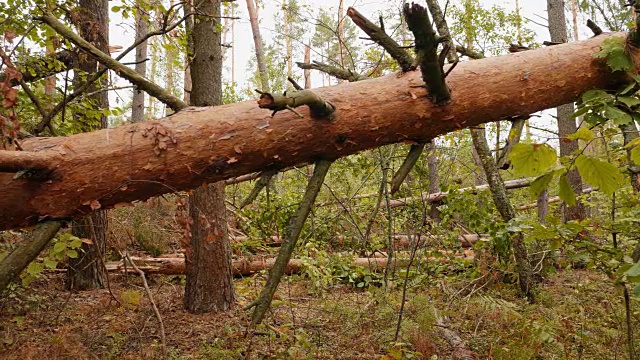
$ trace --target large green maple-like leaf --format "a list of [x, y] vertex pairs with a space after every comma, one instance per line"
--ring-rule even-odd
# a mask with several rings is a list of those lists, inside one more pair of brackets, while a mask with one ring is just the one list
[[622, 37], [612, 37], [603, 41], [601, 45], [601, 50], [593, 56], [596, 58], [607, 58], [607, 65], [614, 71], [630, 71], [633, 67], [633, 62], [625, 51], [625, 39]]
[[584, 181], [596, 187], [607, 194], [611, 195], [615, 191], [624, 183], [624, 178], [621, 172], [613, 165], [595, 158], [581, 155], [576, 158], [575, 164], [580, 174]]
[[546, 172], [552, 167], [556, 165], [557, 159], [557, 153], [552, 147], [546, 144], [523, 144], [519, 143], [514, 146], [509, 156], [514, 168], [514, 172], [518, 174], [528, 176], [533, 175], [533, 176], [542, 174]]

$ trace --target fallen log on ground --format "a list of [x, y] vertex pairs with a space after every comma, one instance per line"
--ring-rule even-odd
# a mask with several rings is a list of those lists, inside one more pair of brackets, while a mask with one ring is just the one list
[[[412, 202], [418, 201], [422, 197], [423, 201], [427, 203], [441, 201], [449, 195], [449, 192], [439, 192], [435, 193], [424, 193], [419, 196], [409, 197], [397, 199], [392, 199], [390, 202], [391, 207], [394, 208], [405, 206]], [[505, 187], [508, 189], [517, 189], [529, 186], [533, 178], [524, 178], [526, 179], [505, 180]], [[456, 192], [463, 192], [472, 191], [475, 193], [489, 189], [488, 184], [457, 189]], [[368, 198], [377, 197], [379, 193], [370, 193], [366, 194], [356, 195], [347, 199], [343, 199], [342, 202]], [[315, 206], [325, 206], [339, 204], [341, 201], [333, 200], [321, 202]], [[385, 202], [379, 206], [386, 206]]]
[[623, 76], [613, 75], [604, 62], [593, 58], [605, 38], [624, 34], [603, 35], [579, 42], [461, 63], [446, 77], [454, 99], [444, 106], [435, 106], [427, 97], [419, 71], [411, 72], [313, 90], [316, 94], [332, 103], [337, 108], [333, 121], [313, 119], [307, 109], [300, 109], [303, 119], [291, 112], [281, 112], [272, 117], [270, 112], [259, 108], [253, 101], [208, 108], [187, 108], [161, 121], [149, 121], [65, 137], [27, 139], [21, 144], [25, 152], [0, 151], [0, 197], [0, 230], [29, 226], [43, 219], [64, 219], [166, 193], [178, 191], [259, 171], [284, 168], [314, 161], [319, 158], [329, 159], [338, 158], [376, 147], [406, 141], [421, 142], [449, 132], [483, 123], [529, 114], [574, 101], [585, 91], [596, 88], [611, 88], [625, 81]]
[[[132, 259], [137, 266], [147, 274], [178, 275], [184, 275], [185, 271], [185, 262], [184, 257], [177, 256], [169, 258], [150, 258], [132, 257]], [[263, 270], [267, 270], [271, 268], [275, 262], [275, 258], [255, 258], [251, 260], [247, 259], [233, 260], [232, 265], [232, 269], [234, 276], [248, 276]], [[387, 264], [388, 259], [385, 257], [374, 257], [370, 258], [356, 258], [352, 261], [353, 266], [366, 268], [372, 271], [383, 271]], [[417, 258], [422, 261], [432, 261], [444, 263], [448, 262], [453, 258], [463, 260], [474, 261], [474, 256], [472, 251], [468, 250], [463, 253], [444, 252], [442, 257], [429, 257]], [[304, 260], [298, 259], [291, 259], [285, 269], [285, 273], [290, 275], [301, 273], [304, 266]], [[117, 273], [124, 272], [124, 264], [121, 262], [106, 262], [107, 272]], [[409, 260], [408, 256], [403, 258], [393, 258], [394, 266], [406, 266]]]
[[[395, 208], [405, 206], [414, 202], [421, 201], [427, 203], [438, 202], [449, 196], [449, 192], [437, 192], [439, 193], [423, 194], [422, 196], [410, 197], [399, 199], [390, 200], [390, 207]], [[525, 179], [509, 180], [504, 182], [505, 188], [508, 189], [516, 189], [528, 187], [533, 179]], [[463, 188], [454, 190], [459, 193], [466, 192], [471, 192], [475, 194], [481, 191], [489, 190], [489, 185], [487, 184], [478, 186]]]

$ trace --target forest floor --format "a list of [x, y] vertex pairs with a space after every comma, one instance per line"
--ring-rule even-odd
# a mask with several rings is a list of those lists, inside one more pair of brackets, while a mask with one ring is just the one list
[[[388, 292], [376, 286], [364, 290], [342, 285], [333, 286], [323, 292], [313, 293], [309, 280], [298, 276], [287, 277], [280, 287], [272, 310], [264, 325], [247, 333], [249, 314], [241, 308], [257, 296], [264, 279], [260, 275], [236, 280], [237, 307], [227, 314], [191, 315], [182, 310], [183, 288], [179, 277], [152, 276], [150, 285], [164, 321], [169, 359], [419, 359], [451, 359], [453, 349], [442, 336], [442, 327], [435, 324], [436, 315], [450, 315], [450, 327], [480, 359], [627, 359], [626, 331], [622, 291], [604, 276], [588, 270], [561, 271], [545, 280], [536, 304], [531, 305], [519, 297], [515, 285], [502, 282], [472, 283], [453, 276], [439, 276], [425, 283], [409, 287], [398, 340], [394, 341], [402, 293], [401, 282]], [[120, 303], [114, 301], [108, 289], [73, 293], [63, 291], [61, 274], [50, 274], [33, 283], [29, 288], [0, 301], [0, 359], [162, 359], [158, 324], [138, 277], [111, 276], [111, 291]]]

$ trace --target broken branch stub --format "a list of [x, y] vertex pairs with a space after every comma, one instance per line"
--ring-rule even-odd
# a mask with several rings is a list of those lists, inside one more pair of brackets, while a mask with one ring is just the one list
[[310, 90], [305, 90], [286, 92], [282, 95], [273, 95], [269, 93], [256, 90], [261, 95], [258, 104], [260, 108], [268, 109], [273, 111], [273, 116], [277, 111], [290, 110], [299, 115], [294, 109], [297, 107], [305, 105], [309, 107], [312, 118], [317, 119], [332, 120], [336, 108], [329, 102], [323, 99]]
[[417, 62], [420, 66], [421, 73], [430, 97], [435, 104], [440, 105], [446, 104], [451, 98], [450, 91], [445, 81], [445, 76], [443, 68], [443, 64], [437, 52], [438, 44], [445, 38], [440, 38], [432, 27], [427, 9], [417, 4], [411, 4], [405, 3], [403, 11], [409, 29], [413, 32], [415, 39], [415, 50], [417, 54]]

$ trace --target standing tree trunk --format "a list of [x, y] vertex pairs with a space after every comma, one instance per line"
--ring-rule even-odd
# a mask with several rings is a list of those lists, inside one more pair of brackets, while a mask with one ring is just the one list
[[[72, 234], [80, 238], [91, 239], [91, 243], [84, 242], [77, 258], [69, 260], [68, 269], [66, 274], [65, 285], [68, 290], [85, 290], [104, 287], [106, 276], [104, 265], [104, 259], [106, 248], [107, 212], [103, 210], [74, 220], [71, 224]], [[76, 25], [81, 36], [102, 51], [108, 54], [109, 34], [109, 7], [108, 0], [79, 0], [80, 22]], [[87, 74], [92, 74], [98, 71], [99, 63], [93, 58], [89, 56], [80, 56], [78, 63], [78, 68]], [[105, 90], [89, 97], [95, 104], [96, 108], [102, 110], [109, 109], [108, 94]], [[107, 77], [103, 77], [86, 91], [91, 92], [108, 86]], [[81, 72], [75, 71], [74, 87], [81, 87], [83, 82]], [[101, 115], [99, 125], [95, 128], [108, 128], [108, 120], [105, 115]], [[94, 26], [85, 26], [86, 23], [95, 24]]]
[[[560, 156], [569, 156], [573, 153], [578, 150], [578, 140], [568, 141], [567, 136], [577, 131], [576, 121], [572, 116], [574, 112], [574, 107], [573, 103], [557, 106], [557, 112], [558, 132], [560, 139]], [[567, 29], [564, 2], [564, 0], [547, 0], [548, 19], [551, 41], [564, 43], [567, 42]], [[564, 221], [577, 220], [585, 219], [586, 213], [584, 204], [578, 200], [574, 206], [563, 205], [564, 210], [563, 215]], [[567, 180], [577, 195], [582, 194], [582, 180], [577, 169], [567, 172]]]
[[256, 54], [256, 58], [260, 80], [261, 90], [268, 93], [270, 91], [268, 74], [267, 69], [263, 41], [260, 33], [258, 17], [253, 0], [246, 0], [252, 32]]
[[[136, 122], [143, 121], [145, 114], [145, 106], [144, 102], [145, 92], [137, 88], [136, 87], [133, 92], [131, 122]], [[135, 19], [136, 23], [136, 41], [140, 39], [148, 33], [148, 28], [147, 15], [143, 9], [143, 1], [139, 0], [136, 7], [136, 15]], [[148, 53], [148, 42], [145, 41], [136, 47], [135, 62], [135, 71], [142, 76], [146, 78], [146, 61]]]
[[[230, 246], [229, 242], [224, 194], [224, 181], [198, 187], [189, 197], [189, 210], [192, 221], [190, 245], [186, 253], [186, 282], [184, 302], [185, 309], [193, 313], [200, 313], [212, 311], [225, 311], [230, 309], [234, 302], [234, 295], [232, 279]], [[220, 0], [204, 2], [198, 7], [198, 14], [191, 30], [193, 57], [190, 56], [192, 73], [199, 74], [192, 79], [191, 106], [213, 106], [222, 104], [222, 63], [221, 34], [217, 27], [220, 14]]]

